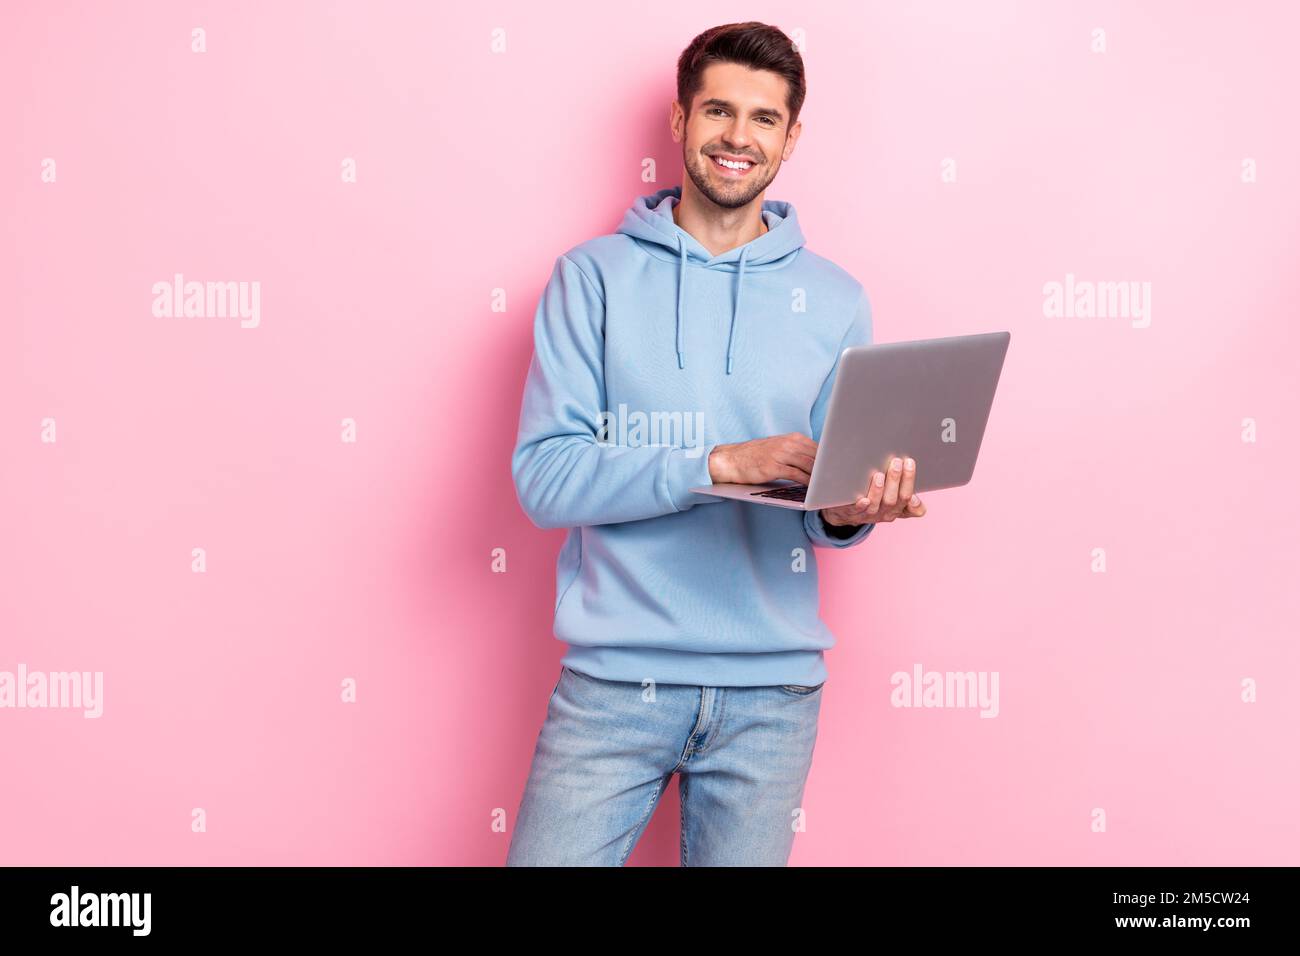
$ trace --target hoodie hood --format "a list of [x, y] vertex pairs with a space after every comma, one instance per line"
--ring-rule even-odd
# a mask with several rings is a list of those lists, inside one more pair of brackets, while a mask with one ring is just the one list
[[793, 262], [805, 242], [794, 207], [788, 202], [767, 200], [763, 202], [762, 217], [768, 231], [745, 244], [713, 257], [693, 236], [675, 223], [672, 210], [681, 197], [681, 186], [673, 186], [637, 199], [625, 214], [617, 232], [633, 237], [650, 255], [679, 263], [676, 312], [676, 349], [679, 369], [685, 367], [684, 339], [685, 291], [689, 265], [735, 273], [737, 277], [725, 364], [726, 374], [731, 374], [746, 272], [781, 268]]

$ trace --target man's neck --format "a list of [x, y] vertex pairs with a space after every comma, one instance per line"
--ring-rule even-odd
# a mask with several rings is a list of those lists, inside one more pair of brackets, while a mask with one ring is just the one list
[[700, 195], [687, 178], [683, 185], [681, 198], [674, 206], [672, 212], [675, 223], [694, 238], [713, 256], [717, 256], [747, 243], [768, 231], [762, 216], [762, 193], [746, 206], [735, 209], [722, 208]]

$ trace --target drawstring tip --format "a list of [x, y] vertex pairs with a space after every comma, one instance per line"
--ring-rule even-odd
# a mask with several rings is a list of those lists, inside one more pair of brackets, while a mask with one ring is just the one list
[[679, 351], [677, 354], [678, 360], [678, 367], [684, 369], [684, 357], [683, 353]]
[[726, 374], [731, 374], [732, 370], [732, 358], [728, 355], [726, 363]]

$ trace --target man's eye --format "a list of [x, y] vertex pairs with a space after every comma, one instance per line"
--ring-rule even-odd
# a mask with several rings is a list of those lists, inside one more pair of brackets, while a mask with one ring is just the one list
[[[762, 116], [758, 118], [763, 121], [765, 125], [775, 125], [775, 120], [768, 116]], [[721, 108], [715, 107], [706, 111], [710, 114], [724, 114], [726, 111]]]

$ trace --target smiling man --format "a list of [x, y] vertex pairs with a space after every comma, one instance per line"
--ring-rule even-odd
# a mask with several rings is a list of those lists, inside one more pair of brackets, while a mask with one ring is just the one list
[[[793, 205], [763, 196], [798, 141], [805, 86], [802, 59], [789, 38], [775, 27], [753, 22], [715, 27], [694, 39], [680, 57], [669, 126], [683, 154], [684, 184], [636, 199], [616, 233], [591, 239], [559, 255], [536, 312], [534, 354], [526, 382], [512, 471], [521, 506], [538, 527], [569, 529], [558, 559], [554, 634], [568, 646], [538, 740], [507, 857], [507, 865], [623, 865], [673, 776], [679, 775], [682, 865], [785, 865], [804, 816], [800, 805], [814, 747], [831, 634], [820, 618], [816, 558], [810, 545], [842, 549], [861, 543], [882, 523], [926, 514], [914, 490], [916, 463], [894, 459], [888, 474], [872, 473], [869, 494], [847, 507], [808, 512], [747, 504], [691, 492], [708, 484], [809, 481], [840, 352], [871, 341], [870, 305], [863, 286], [844, 270], [806, 248]], [[608, 428], [611, 409], [704, 423], [697, 443], [640, 441], [638, 430]]]

